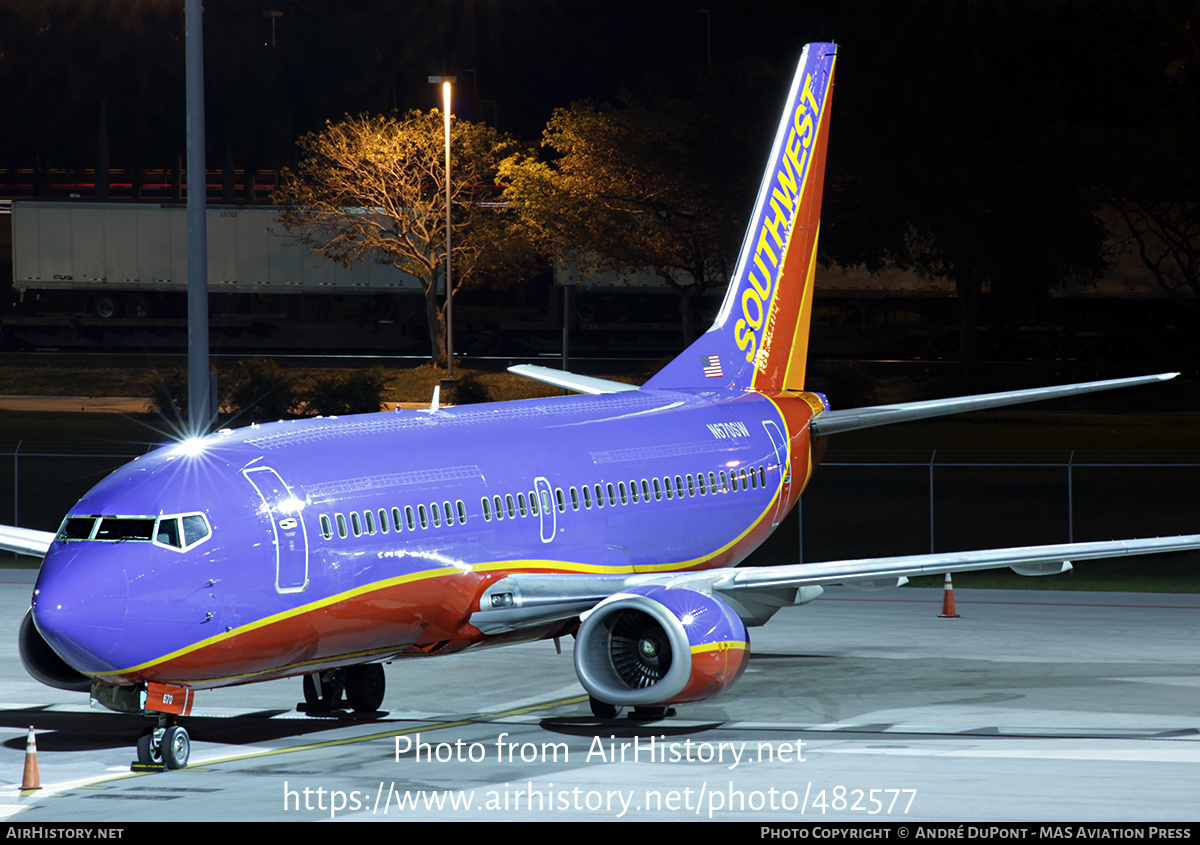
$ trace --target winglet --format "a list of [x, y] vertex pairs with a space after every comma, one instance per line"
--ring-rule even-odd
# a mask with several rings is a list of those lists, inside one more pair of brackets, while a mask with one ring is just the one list
[[708, 388], [765, 390], [803, 389], [829, 122], [836, 45], [819, 43], [805, 46], [781, 119], [734, 274], [718, 317], [710, 330], [645, 384], [651, 388]]

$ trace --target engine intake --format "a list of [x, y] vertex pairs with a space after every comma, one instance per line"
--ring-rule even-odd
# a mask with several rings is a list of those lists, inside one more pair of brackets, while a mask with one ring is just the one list
[[692, 589], [649, 586], [632, 588], [607, 598], [588, 613], [577, 635], [574, 656], [575, 669], [582, 685], [596, 699], [617, 706], [642, 706], [671, 704], [710, 698], [735, 682], [745, 668], [749, 654], [748, 634], [740, 618], [721, 599]]
[[26, 671], [36, 680], [51, 687], [73, 691], [87, 691], [91, 689], [92, 679], [69, 666], [51, 647], [37, 629], [30, 608], [21, 622], [18, 639], [19, 654]]

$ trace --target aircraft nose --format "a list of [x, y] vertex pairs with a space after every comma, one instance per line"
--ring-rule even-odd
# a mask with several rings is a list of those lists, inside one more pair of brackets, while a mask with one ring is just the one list
[[128, 582], [123, 568], [103, 565], [96, 561], [88, 561], [79, 549], [51, 548], [44, 561], [33, 595], [33, 617], [38, 631], [59, 656], [73, 668], [87, 675], [114, 669], [114, 656], [124, 635], [128, 597]]

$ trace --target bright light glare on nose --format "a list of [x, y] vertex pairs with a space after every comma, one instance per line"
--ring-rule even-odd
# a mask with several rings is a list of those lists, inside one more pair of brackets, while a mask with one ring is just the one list
[[187, 456], [196, 456], [202, 454], [205, 448], [205, 444], [203, 438], [195, 437], [189, 437], [179, 443], [176, 449], [177, 453]]

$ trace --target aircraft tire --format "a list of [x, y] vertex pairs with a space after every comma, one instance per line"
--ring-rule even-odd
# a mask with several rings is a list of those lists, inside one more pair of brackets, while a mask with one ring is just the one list
[[332, 711], [340, 708], [342, 701], [345, 678], [345, 674], [342, 669], [323, 671], [320, 676], [321, 684], [320, 694], [311, 675], [305, 675], [302, 684], [305, 701], [311, 711]]
[[137, 741], [137, 760], [140, 765], [157, 765], [161, 763], [161, 756], [159, 752], [159, 748], [156, 748], [153, 740], [154, 729], [150, 728], [141, 734]]
[[347, 700], [352, 710], [356, 712], [375, 712], [379, 710], [384, 698], [386, 686], [385, 672], [382, 665], [377, 663], [351, 667], [346, 670], [345, 689]]
[[186, 729], [181, 726], [175, 725], [167, 728], [163, 736], [160, 749], [160, 754], [167, 769], [181, 769], [187, 766], [190, 755], [190, 738]]

